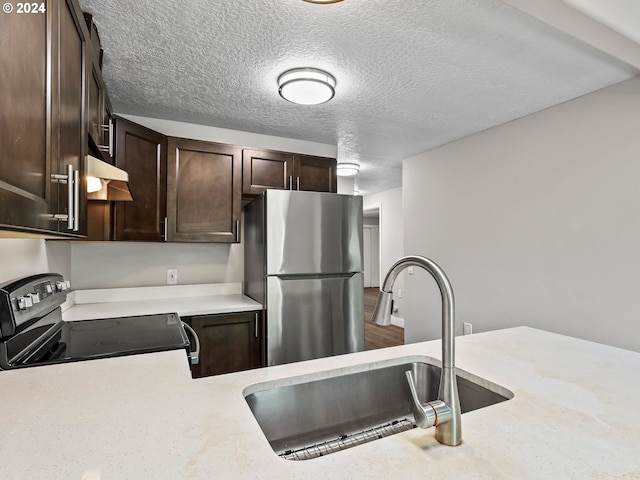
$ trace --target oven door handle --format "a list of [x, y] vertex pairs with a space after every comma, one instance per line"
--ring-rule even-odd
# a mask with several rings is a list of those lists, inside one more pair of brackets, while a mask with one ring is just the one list
[[193, 328], [184, 322], [182, 322], [183, 327], [189, 332], [194, 340], [195, 346], [195, 350], [190, 350], [189, 355], [191, 364], [195, 365], [199, 363], [200, 351], [200, 341], [198, 336]]

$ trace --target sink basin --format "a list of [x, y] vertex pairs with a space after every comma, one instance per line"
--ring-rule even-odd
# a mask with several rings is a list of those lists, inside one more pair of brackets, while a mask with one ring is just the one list
[[[251, 385], [244, 390], [244, 397], [275, 453], [286, 459], [299, 460], [314, 458], [413, 428], [415, 424], [413, 418], [411, 396], [404, 371], [412, 370], [420, 400], [423, 403], [437, 399], [440, 375], [439, 361], [423, 356], [411, 356], [386, 361], [277, 380]], [[514, 394], [505, 388], [464, 371], [457, 369], [457, 380], [462, 414], [511, 399]]]

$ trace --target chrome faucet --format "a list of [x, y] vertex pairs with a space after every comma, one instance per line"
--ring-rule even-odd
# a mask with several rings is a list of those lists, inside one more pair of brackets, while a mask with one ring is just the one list
[[461, 413], [455, 372], [454, 331], [454, 299], [452, 287], [444, 271], [434, 262], [426, 257], [418, 256], [407, 256], [398, 260], [389, 270], [380, 291], [379, 297], [373, 313], [373, 321], [379, 325], [389, 325], [390, 321], [392, 301], [392, 289], [397, 276], [405, 269], [412, 266], [421, 267], [432, 275], [440, 289], [442, 300], [442, 367], [439, 387], [438, 400], [422, 405], [418, 399], [412, 376], [410, 372], [406, 374], [414, 403], [414, 416], [421, 429], [436, 425], [436, 439], [443, 444], [453, 446], [459, 445], [462, 441], [461, 430]]

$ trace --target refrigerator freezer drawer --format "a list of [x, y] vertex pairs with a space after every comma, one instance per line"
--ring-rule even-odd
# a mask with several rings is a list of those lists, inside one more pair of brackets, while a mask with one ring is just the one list
[[276, 365], [346, 353], [350, 353], [364, 350], [364, 294], [362, 273], [355, 273], [349, 276], [314, 278], [267, 277], [267, 366]]

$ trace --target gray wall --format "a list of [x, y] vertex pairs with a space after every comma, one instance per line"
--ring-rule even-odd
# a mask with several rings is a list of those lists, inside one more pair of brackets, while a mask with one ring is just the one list
[[[475, 332], [526, 325], [629, 349], [640, 351], [640, 152], [640, 76], [611, 87], [407, 159], [403, 167], [403, 193], [405, 253], [426, 255], [439, 263], [451, 279], [456, 297], [458, 334], [462, 332], [462, 322], [471, 322]], [[440, 301], [436, 286], [428, 275], [418, 271], [413, 277], [406, 277], [405, 336], [407, 343], [440, 336]]]

